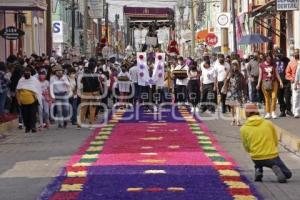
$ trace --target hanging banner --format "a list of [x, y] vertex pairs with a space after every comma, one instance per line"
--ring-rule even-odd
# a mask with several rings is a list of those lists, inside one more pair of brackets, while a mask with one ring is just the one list
[[165, 63], [165, 57], [166, 57], [165, 53], [156, 53], [155, 60], [154, 70], [151, 80], [152, 78], [153, 83], [157, 86], [162, 87], [164, 86], [164, 81]]
[[141, 86], [145, 86], [149, 85], [149, 80], [150, 80], [148, 67], [147, 64], [147, 53], [143, 52], [138, 52], [137, 54], [137, 58], [138, 74], [138, 84]]
[[292, 11], [299, 10], [299, 0], [276, 0], [276, 7], [277, 11]]

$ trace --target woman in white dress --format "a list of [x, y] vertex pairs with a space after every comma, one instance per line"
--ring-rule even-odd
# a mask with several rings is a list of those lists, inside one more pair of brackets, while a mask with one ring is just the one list
[[130, 75], [128, 71], [125, 66], [122, 66], [121, 71], [118, 75], [118, 87], [120, 94], [120, 103], [125, 103], [126, 100], [128, 95], [130, 92], [130, 86], [131, 82], [130, 79]]

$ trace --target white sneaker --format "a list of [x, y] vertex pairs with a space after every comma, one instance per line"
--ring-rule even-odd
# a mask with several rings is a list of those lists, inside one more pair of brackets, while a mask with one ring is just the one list
[[266, 119], [270, 119], [271, 118], [271, 114], [270, 113], [266, 113], [265, 118]]
[[196, 113], [199, 113], [200, 111], [199, 107], [196, 107]]
[[195, 108], [193, 106], [191, 109], [191, 113], [194, 113], [195, 112]]
[[272, 112], [272, 118], [275, 119], [277, 118], [277, 116], [275, 112]]

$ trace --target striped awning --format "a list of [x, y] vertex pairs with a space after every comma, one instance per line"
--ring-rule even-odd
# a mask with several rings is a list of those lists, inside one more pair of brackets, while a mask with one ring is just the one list
[[0, 10], [45, 10], [47, 9], [47, 5], [46, 0], [0, 0]]

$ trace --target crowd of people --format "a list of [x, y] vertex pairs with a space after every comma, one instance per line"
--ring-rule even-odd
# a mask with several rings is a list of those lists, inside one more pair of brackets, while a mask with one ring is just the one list
[[[252, 102], [265, 106], [265, 118], [277, 118], [276, 109], [277, 101], [281, 109], [278, 117], [289, 116], [299, 118], [300, 114], [300, 70], [299, 51], [296, 50], [294, 55], [289, 59], [279, 53], [265, 55], [257, 52], [252, 55], [241, 58], [237, 55], [227, 56], [220, 54], [212, 54], [204, 53], [201, 59], [195, 60], [178, 56], [169, 56], [164, 64], [164, 81], [160, 84], [140, 77], [140, 68], [136, 56], [129, 56], [118, 62], [114, 56], [107, 59], [101, 57], [96, 59], [82, 57], [75, 62], [66, 61], [61, 58], [33, 55], [29, 57], [17, 57], [12, 55], [4, 62], [0, 62], [0, 121], [5, 121], [9, 113], [17, 113], [19, 117], [19, 128], [25, 128], [25, 132], [35, 132], [49, 128], [51, 124], [57, 123], [58, 128], [66, 128], [69, 123], [80, 128], [86, 121], [91, 126], [96, 123], [97, 115], [105, 110], [99, 103], [103, 104], [110, 108], [118, 102], [121, 108], [126, 108], [126, 103], [139, 104], [144, 104], [147, 110], [156, 110], [155, 105], [164, 102], [178, 104], [178, 106], [189, 105], [192, 112], [209, 112], [215, 113], [219, 106], [222, 113], [230, 112], [232, 116], [232, 125], [240, 125], [240, 109], [245, 103]], [[154, 72], [155, 64], [155, 56], [147, 56], [147, 66], [150, 78]]]

